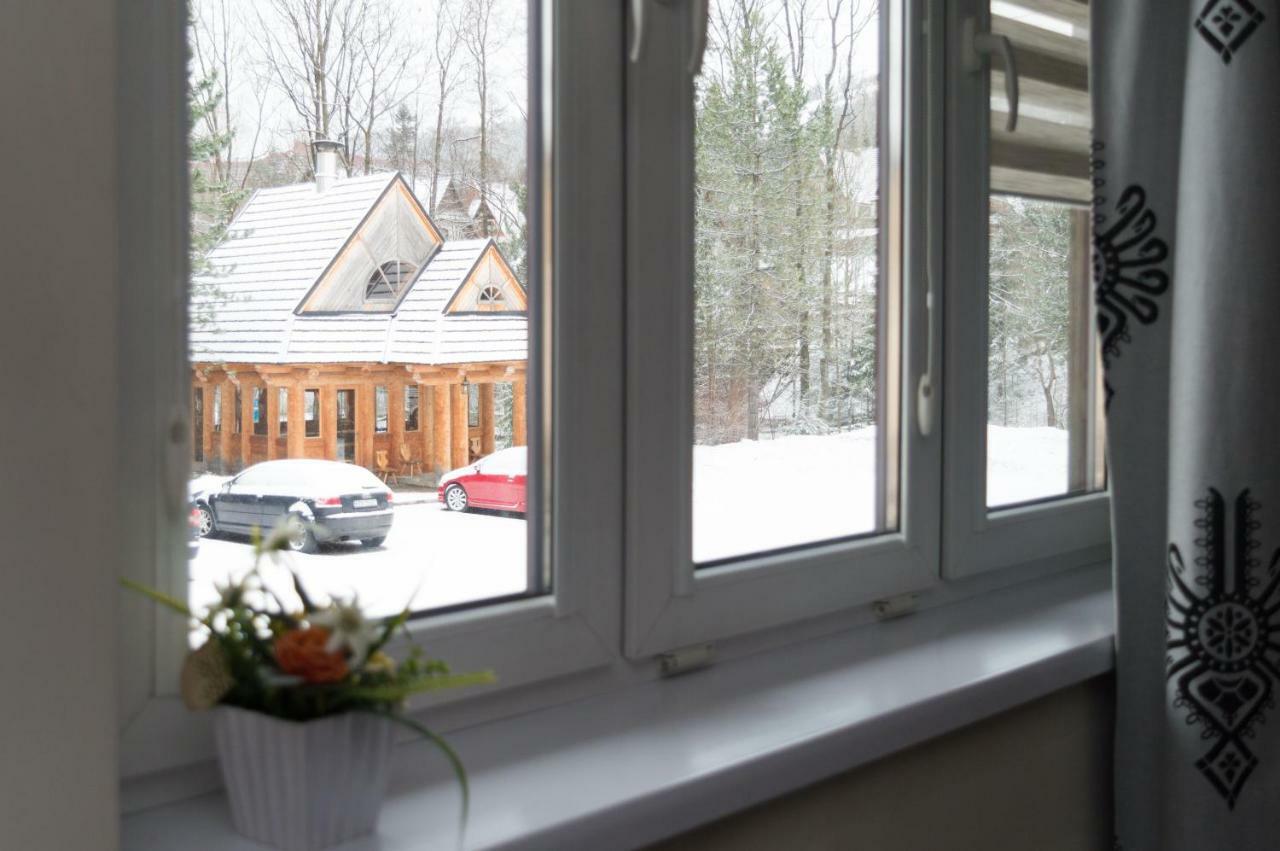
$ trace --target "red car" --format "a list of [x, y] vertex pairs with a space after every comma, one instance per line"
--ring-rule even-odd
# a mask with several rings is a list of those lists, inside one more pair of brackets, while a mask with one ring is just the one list
[[471, 465], [450, 472], [441, 478], [438, 489], [438, 499], [450, 510], [461, 512], [471, 508], [484, 508], [525, 513], [527, 509], [526, 485], [527, 473], [527, 458], [526, 447], [520, 446], [499, 451], [482, 459]]

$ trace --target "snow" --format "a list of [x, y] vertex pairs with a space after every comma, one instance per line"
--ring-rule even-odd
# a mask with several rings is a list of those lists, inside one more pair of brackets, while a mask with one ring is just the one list
[[[796, 435], [694, 448], [693, 555], [698, 563], [874, 532], [877, 493], [874, 426], [826, 435]], [[316, 598], [357, 594], [373, 615], [391, 615], [409, 603], [417, 611], [524, 592], [526, 585], [526, 524], [523, 518], [493, 513], [457, 514], [443, 510], [432, 491], [403, 492], [397, 496], [395, 525], [383, 546], [371, 549], [345, 543], [314, 555], [290, 554], [284, 556]], [[990, 430], [989, 505], [1004, 505], [1063, 494], [1067, 488], [1067, 431], [1056, 429], [991, 426]], [[198, 609], [216, 599], [215, 583], [250, 570], [253, 551], [244, 537], [204, 538], [190, 567], [189, 602]], [[264, 582], [285, 601], [296, 600], [285, 566], [262, 565]], [[204, 476], [192, 480], [192, 489], [217, 487], [226, 477]]]
[[[876, 430], [874, 426], [826, 435], [796, 435], [694, 448], [693, 557], [700, 563], [867, 533], [875, 531], [876, 479]], [[989, 444], [988, 505], [1007, 505], [1065, 493], [1067, 489], [1067, 431], [1058, 429], [989, 426]]]

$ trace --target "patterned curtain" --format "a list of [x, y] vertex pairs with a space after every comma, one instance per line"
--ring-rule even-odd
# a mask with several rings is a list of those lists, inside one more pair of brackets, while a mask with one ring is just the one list
[[1117, 615], [1116, 847], [1129, 851], [1258, 851], [1280, 848], [1280, 479], [1280, 0], [1093, 0], [1092, 11], [1094, 118], [1095, 292], [1106, 374], [1109, 458], [1113, 505]]

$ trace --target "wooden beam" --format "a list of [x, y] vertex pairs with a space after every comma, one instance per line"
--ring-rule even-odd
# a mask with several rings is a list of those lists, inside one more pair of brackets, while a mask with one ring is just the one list
[[374, 413], [373, 384], [367, 381], [357, 385], [355, 389], [355, 435], [356, 447], [355, 460], [357, 464], [372, 469], [374, 465]]
[[220, 415], [219, 448], [219, 460], [221, 472], [230, 473], [235, 467], [235, 462], [233, 444], [235, 410], [234, 401], [235, 387], [224, 373], [221, 385], [220, 397], [221, 411]]
[[213, 431], [213, 402], [214, 388], [213, 384], [208, 384], [203, 387], [202, 449], [205, 469], [209, 469], [213, 447], [214, 438]]
[[398, 469], [401, 463], [400, 451], [405, 439], [404, 422], [404, 385], [399, 381], [395, 381], [387, 386], [388, 430], [390, 448], [388, 461], [392, 467]]
[[455, 396], [449, 386], [433, 386], [432, 390], [434, 429], [434, 448], [431, 463], [435, 472], [440, 475], [452, 468], [452, 403]]
[[435, 422], [434, 401], [434, 388], [424, 385], [418, 384], [419, 394], [419, 447], [415, 452], [416, 458], [421, 461], [423, 473], [429, 473], [434, 472], [434, 426]]
[[467, 465], [469, 461], [468, 390], [466, 385], [458, 384], [451, 387], [449, 392], [453, 395], [452, 408], [452, 440], [451, 467], [455, 469]]
[[255, 385], [247, 380], [242, 380], [241, 385], [240, 438], [240, 464], [242, 469], [250, 465], [251, 461], [251, 441], [253, 430], [253, 402]]
[[299, 383], [295, 383], [289, 387], [288, 401], [286, 414], [288, 422], [286, 457], [291, 458], [305, 458], [305, 387]]
[[320, 426], [323, 445], [323, 455], [325, 459], [333, 460], [337, 458], [337, 435], [336, 431], [337, 421], [337, 388], [332, 385], [322, 385], [321, 390]]
[[512, 382], [512, 445], [517, 446], [525, 445], [527, 441], [526, 434], [527, 401], [526, 396], [526, 380], [521, 376]]
[[266, 409], [263, 413], [267, 418], [267, 460], [273, 460], [278, 457], [277, 447], [279, 436], [279, 388], [268, 384], [263, 386], [266, 398]]
[[495, 452], [495, 387], [492, 382], [478, 384], [479, 390], [481, 441], [481, 454], [486, 456]]

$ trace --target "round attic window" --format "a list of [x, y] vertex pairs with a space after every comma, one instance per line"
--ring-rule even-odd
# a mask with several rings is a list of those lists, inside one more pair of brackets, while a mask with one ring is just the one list
[[369, 277], [366, 288], [365, 298], [373, 300], [394, 298], [403, 292], [404, 287], [412, 280], [417, 268], [414, 264], [404, 261], [395, 260], [384, 263], [376, 269]]
[[478, 299], [479, 303], [489, 305], [502, 303], [503, 299], [502, 291], [498, 287], [490, 285], [483, 288], [480, 293]]

